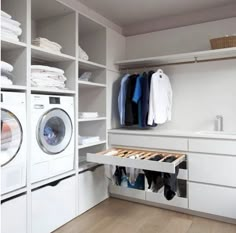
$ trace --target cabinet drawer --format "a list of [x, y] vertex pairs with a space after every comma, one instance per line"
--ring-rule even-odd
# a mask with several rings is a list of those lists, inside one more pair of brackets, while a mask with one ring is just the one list
[[26, 199], [26, 195], [22, 195], [22, 196], [11, 198], [10, 200], [4, 201], [1, 205], [1, 227], [0, 232], [5, 233], [23, 233], [27, 232], [27, 224], [26, 226], [27, 218], [27, 214], [26, 205], [27, 207]]
[[79, 188], [79, 214], [81, 214], [85, 212], [101, 202], [107, 198], [108, 198], [108, 182], [105, 176], [105, 173], [104, 166], [97, 166], [79, 174], [78, 180]]
[[236, 187], [236, 157], [226, 156], [215, 155], [203, 154], [188, 154], [189, 172], [189, 180], [192, 181], [214, 184], [228, 186]]
[[75, 182], [75, 177], [70, 177], [65, 179], [53, 182], [44, 187], [32, 191], [32, 233], [49, 233], [55, 230], [75, 217], [76, 213], [76, 208], [75, 210], [76, 205], [75, 188], [76, 187]]
[[[157, 171], [168, 173], [175, 173], [175, 169], [179, 164], [185, 160], [185, 155], [183, 154], [169, 153], [165, 152], [149, 151], [142, 151], [133, 149], [121, 148], [115, 148], [104, 152], [98, 153], [88, 153], [87, 156], [87, 161], [96, 163], [101, 164], [114, 165], [128, 167], [148, 170]], [[159, 154], [163, 154], [164, 158], [158, 161], [154, 161], [150, 160], [150, 158]], [[171, 155], [176, 155], [176, 159], [172, 162], [170, 163], [162, 161], [169, 156], [173, 156]], [[143, 154], [140, 159], [136, 159], [128, 158], [134, 154]], [[115, 155], [105, 155], [109, 152], [114, 150], [120, 152]]]
[[120, 146], [137, 147], [142, 148], [159, 149], [170, 150], [187, 151], [188, 149], [188, 139], [184, 138], [166, 137], [151, 136], [139, 135], [116, 134], [109, 134], [109, 144], [112, 146]]
[[198, 152], [218, 154], [222, 154], [235, 155], [236, 149], [236, 141], [228, 140], [220, 140], [202, 139], [189, 139], [189, 151], [192, 152]]
[[189, 208], [196, 211], [207, 213], [220, 216], [236, 219], [236, 189], [234, 188], [229, 188], [217, 186], [200, 184], [190, 182], [189, 185]]

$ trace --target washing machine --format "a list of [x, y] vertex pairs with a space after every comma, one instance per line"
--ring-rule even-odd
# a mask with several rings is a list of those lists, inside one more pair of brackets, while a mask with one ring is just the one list
[[6, 92], [2, 91], [0, 95], [1, 95], [1, 153], [0, 157], [1, 171], [1, 195], [18, 189], [26, 186], [26, 112], [25, 95], [24, 93], [10, 92]]
[[32, 118], [31, 130], [32, 134], [31, 149], [31, 182], [33, 183], [53, 177], [64, 173], [73, 169], [74, 167], [75, 141], [74, 143], [74, 98], [70, 96], [59, 96], [37, 95], [31, 95], [31, 108]]

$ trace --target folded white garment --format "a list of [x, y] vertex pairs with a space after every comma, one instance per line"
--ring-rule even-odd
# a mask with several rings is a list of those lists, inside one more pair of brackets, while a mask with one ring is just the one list
[[5, 76], [1, 76], [1, 81], [0, 79], [1, 85], [7, 85], [5, 86], [12, 85], [13, 85], [13, 82]]
[[1, 16], [6, 18], [11, 19], [12, 17], [12, 16], [5, 12], [1, 10]]
[[60, 74], [63, 75], [64, 73], [65, 72], [61, 69], [55, 67], [51, 67], [42, 65], [31, 65], [31, 73], [40, 73], [49, 72], [60, 75]]
[[1, 31], [1, 38], [2, 40], [11, 41], [11, 40], [14, 41], [18, 42], [19, 40], [18, 36], [10, 31], [3, 29]]
[[39, 37], [39, 38], [34, 39], [32, 42], [32, 44], [41, 48], [53, 51], [54, 52], [58, 52], [60, 53], [62, 48], [61, 45], [55, 42], [48, 40], [49, 39]]
[[65, 86], [65, 84], [63, 83], [58, 83], [54, 82], [54, 83], [49, 82], [45, 82], [38, 80], [31, 80], [31, 86], [34, 87], [42, 87], [49, 88], [62, 89], [66, 89]]
[[89, 81], [90, 77], [91, 79], [92, 73], [93, 72], [85, 72], [78, 78], [81, 80], [85, 81]]
[[1, 25], [1, 29], [3, 30], [7, 30], [17, 35], [18, 36], [20, 36], [22, 33], [22, 29], [19, 27], [14, 25], [7, 22], [2, 21]]
[[79, 144], [81, 145], [85, 145], [95, 143], [100, 141], [100, 137], [98, 136], [79, 136]]
[[89, 60], [89, 57], [87, 53], [79, 46], [79, 58], [80, 58], [87, 61]]
[[19, 27], [21, 26], [21, 23], [15, 20], [4, 17], [1, 17], [1, 22], [4, 22], [14, 26]]
[[98, 113], [99, 112], [80, 112], [79, 115], [80, 118], [95, 118], [99, 116]]
[[12, 65], [6, 62], [2, 61], [1, 61], [0, 65], [1, 63], [1, 70], [5, 71], [12, 72], [14, 68], [13, 67]]
[[63, 82], [67, 80], [67, 78], [63, 75], [58, 75], [54, 73], [50, 73], [46, 72], [44, 73], [31, 73], [31, 78], [34, 79], [41, 79], [45, 78], [44, 79], [46, 78], [54, 80], [62, 81]]

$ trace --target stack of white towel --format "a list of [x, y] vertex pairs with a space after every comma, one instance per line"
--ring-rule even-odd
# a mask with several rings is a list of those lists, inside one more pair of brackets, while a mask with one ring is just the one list
[[80, 59], [88, 61], [89, 60], [89, 56], [88, 55], [81, 47], [82, 46], [78, 46], [79, 48], [79, 57]]
[[13, 83], [14, 75], [12, 74], [13, 68], [13, 66], [6, 62], [2, 61], [1, 62], [1, 85], [8, 86], [8, 85], [12, 85]]
[[99, 116], [98, 112], [79, 112], [79, 118], [87, 119], [90, 118], [95, 118], [99, 117]]
[[34, 39], [32, 42], [32, 44], [41, 48], [49, 50], [53, 52], [60, 53], [61, 53], [62, 46], [59, 44], [55, 42], [49, 40], [45, 38], [37, 37], [39, 38]]
[[2, 39], [6, 40], [10, 40], [19, 41], [19, 38], [18, 38], [22, 33], [22, 29], [20, 27], [21, 24], [19, 22], [12, 19], [12, 16], [3, 11], [1, 11], [1, 35]]
[[44, 87], [48, 88], [65, 89], [65, 83], [67, 79], [64, 75], [64, 71], [58, 68], [41, 65], [32, 65], [31, 68], [31, 86], [34, 87]]

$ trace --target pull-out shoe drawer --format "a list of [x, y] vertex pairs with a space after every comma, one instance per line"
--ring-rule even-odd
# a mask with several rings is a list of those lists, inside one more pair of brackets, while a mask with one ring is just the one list
[[[153, 151], [140, 150], [121, 148], [115, 148], [99, 153], [87, 153], [87, 162], [94, 162], [99, 164], [103, 164], [121, 166], [125, 167], [136, 168], [146, 170], [156, 171], [168, 173], [175, 173], [176, 168], [179, 164], [185, 160], [185, 154], [177, 153], [173, 153]], [[163, 157], [159, 161], [155, 161], [151, 159], [159, 155]], [[173, 162], [169, 162], [164, 161], [170, 157], [175, 157]], [[136, 155], [136, 159], [132, 158]]]

